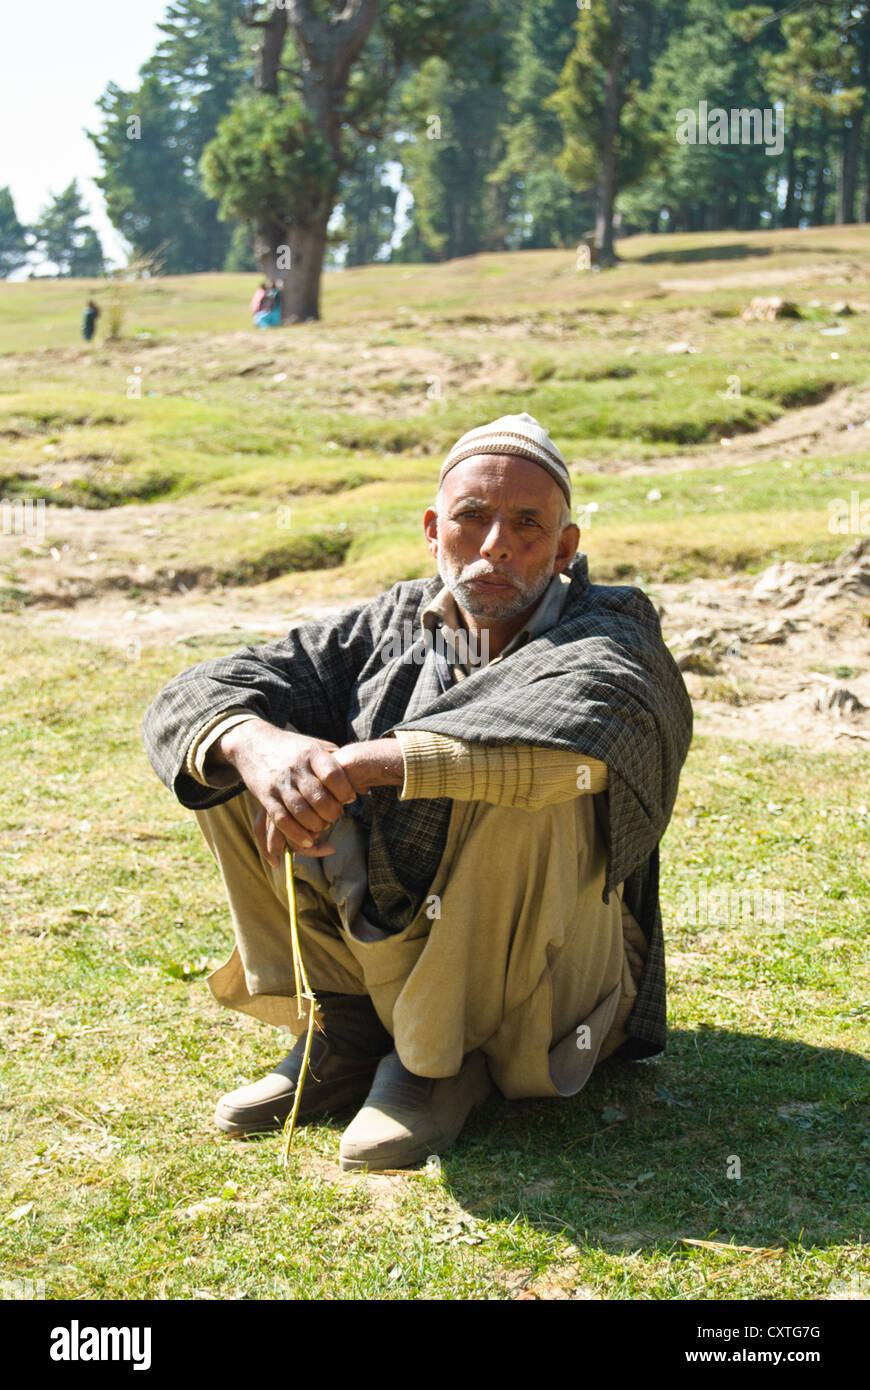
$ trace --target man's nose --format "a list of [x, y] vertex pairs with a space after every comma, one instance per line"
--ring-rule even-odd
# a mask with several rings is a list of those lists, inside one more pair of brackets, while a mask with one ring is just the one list
[[480, 547], [481, 556], [487, 558], [491, 561], [506, 559], [511, 554], [507, 529], [498, 519], [494, 519]]

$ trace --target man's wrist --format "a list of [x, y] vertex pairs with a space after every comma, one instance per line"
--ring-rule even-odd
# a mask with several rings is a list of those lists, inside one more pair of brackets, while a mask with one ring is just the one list
[[361, 794], [377, 786], [402, 786], [404, 782], [404, 760], [401, 748], [396, 739], [387, 738], [346, 745], [333, 755], [344, 766], [355, 789]]
[[210, 749], [208, 757], [218, 765], [228, 765], [238, 770], [237, 760], [240, 751], [247, 743], [256, 726], [272, 727], [263, 720], [255, 717], [239, 723], [226, 730]]

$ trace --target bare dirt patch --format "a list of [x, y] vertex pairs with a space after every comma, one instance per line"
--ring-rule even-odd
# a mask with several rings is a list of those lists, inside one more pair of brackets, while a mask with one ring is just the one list
[[[197, 629], [187, 616], [196, 602], [204, 601], [206, 609], [215, 606], [211, 597], [190, 595], [198, 581], [177, 558], [187, 528], [202, 523], [202, 508], [175, 501], [109, 507], [101, 510], [47, 506], [44, 514], [48, 548], [36, 546], [28, 534], [0, 536], [0, 558], [16, 569], [21, 585], [40, 606], [78, 609], [89, 602], [106, 603], [105, 631], [112, 634], [118, 594], [135, 587], [159, 596], [175, 636]], [[694, 452], [662, 457], [640, 465], [628, 459], [603, 461], [570, 460], [582, 470], [645, 475], [720, 467], [725, 455], [735, 470], [776, 459], [794, 459], [811, 452], [828, 455], [870, 449], [870, 386], [839, 391], [822, 403], [795, 410], [765, 429]], [[232, 592], [231, 603], [248, 612], [262, 608], [265, 622], [281, 631], [286, 617], [269, 611], [268, 598], [262, 603], [253, 589], [245, 593]], [[47, 491], [68, 472], [65, 462], [46, 459], [35, 476], [36, 491]], [[70, 631], [77, 632], [83, 622], [90, 632], [98, 625], [92, 615], [78, 614], [70, 619]], [[422, 372], [445, 364], [439, 353], [417, 363]], [[517, 369], [510, 358], [497, 364], [508, 377]], [[478, 369], [484, 375], [495, 362], [483, 356]], [[226, 620], [226, 598], [220, 594], [218, 604]], [[465, 373], [463, 380], [469, 387], [477, 378]], [[408, 364], [404, 348], [399, 356]]]
[[720, 580], [694, 580], [687, 584], [658, 586], [663, 627], [693, 699], [697, 733], [798, 746], [816, 750], [870, 745], [870, 540], [858, 540], [832, 563], [802, 566], [777, 563], [760, 576]]
[[632, 459], [595, 461], [573, 460], [575, 464], [581, 463], [584, 470], [631, 475], [670, 473], [719, 467], [726, 461], [736, 469], [766, 463], [773, 459], [796, 459], [809, 454], [829, 455], [870, 450], [870, 387], [848, 387], [833, 393], [826, 401], [792, 410], [773, 423], [745, 436], [725, 437], [717, 444], [689, 453], [661, 456], [647, 463], [636, 464]]
[[[499, 324], [465, 325], [451, 332], [451, 347], [420, 345], [393, 337], [388, 323], [367, 325], [362, 340], [350, 346], [346, 334], [326, 334], [311, 325], [296, 326], [292, 334], [285, 330], [265, 344], [256, 334], [241, 332], [211, 336], [194, 334], [172, 341], [137, 342], [132, 340], [103, 345], [94, 353], [71, 347], [0, 359], [0, 379], [39, 377], [49, 368], [60, 374], [87, 375], [94, 383], [111, 374], [114, 381], [123, 383], [128, 372], [141, 373], [144, 388], [164, 396], [195, 393], [208, 383], [255, 382], [291, 409], [298, 403], [321, 410], [343, 410], [365, 418], [384, 415], [406, 419], [431, 411], [434, 403], [447, 394], [532, 386], [526, 368], [495, 345], [490, 353], [484, 331], [503, 337]], [[6, 432], [7, 437], [25, 438], [24, 431]], [[528, 333], [533, 326], [530, 320], [519, 336]]]

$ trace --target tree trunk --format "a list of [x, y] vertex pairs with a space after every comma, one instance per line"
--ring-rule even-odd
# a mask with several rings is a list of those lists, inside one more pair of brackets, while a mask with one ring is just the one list
[[862, 112], [856, 111], [851, 118], [851, 126], [843, 133], [842, 151], [837, 184], [837, 204], [835, 221], [837, 225], [851, 224], [855, 222], [855, 199], [857, 184], [857, 169]]
[[870, 67], [870, 26], [865, 15], [862, 21], [858, 41], [858, 84], [862, 90], [860, 103], [851, 114], [849, 127], [844, 133], [842, 161], [838, 193], [837, 224], [855, 223], [855, 203], [858, 181], [858, 171], [867, 94], [868, 71]]
[[615, 264], [617, 259], [613, 243], [613, 212], [615, 196], [614, 157], [611, 139], [606, 143], [602, 152], [602, 164], [597, 186], [595, 232], [595, 245], [598, 255], [598, 263], [602, 265]]
[[813, 209], [810, 215], [810, 223], [815, 227], [821, 227], [824, 221], [824, 200], [826, 200], [827, 190], [824, 180], [824, 161], [822, 157], [816, 167], [816, 186], [813, 190]]
[[870, 149], [865, 136], [865, 145], [862, 157], [862, 171], [859, 195], [858, 218], [862, 224], [868, 222], [868, 211], [870, 211]]
[[285, 7], [272, 9], [260, 26], [263, 30], [263, 36], [259, 46], [257, 67], [254, 80], [256, 90], [272, 95], [278, 95], [278, 78], [287, 25], [287, 12]]
[[485, 216], [485, 231], [483, 248], [487, 251], [504, 251], [508, 249], [507, 242], [511, 188], [510, 180], [506, 179], [497, 184], [491, 185], [488, 197], [484, 202]]
[[332, 20], [317, 19], [312, 0], [274, 0], [263, 27], [256, 84], [259, 90], [278, 95], [280, 66], [287, 29], [291, 31], [302, 63], [302, 101], [331, 150], [335, 166], [334, 178], [317, 208], [307, 210], [304, 223], [283, 228], [273, 225], [259, 228], [256, 251], [263, 276], [280, 283], [282, 323], [320, 318], [320, 284], [326, 248], [328, 222], [337, 199], [339, 175], [343, 166], [341, 143], [342, 114], [352, 67], [367, 41], [377, 15], [379, 0], [348, 0], [340, 16]]
[[782, 223], [784, 227], [795, 227], [798, 221], [797, 210], [796, 185], [797, 177], [797, 149], [800, 132], [796, 122], [792, 129], [788, 155], [786, 196], [783, 211]]
[[598, 254], [598, 263], [603, 266], [615, 264], [618, 259], [614, 250], [613, 215], [617, 186], [616, 155], [616, 141], [623, 100], [621, 80], [625, 57], [622, 41], [623, 16], [621, 4], [616, 4], [613, 25], [613, 43], [610, 61], [605, 78], [601, 163], [596, 193], [595, 247]]
[[447, 259], [464, 257], [469, 254], [468, 247], [467, 206], [463, 200], [457, 199], [452, 203], [449, 234], [445, 250]]
[[330, 205], [321, 209], [317, 218], [304, 228], [288, 228], [281, 234], [273, 228], [262, 230], [256, 239], [255, 252], [263, 277], [277, 284], [281, 292], [281, 323], [298, 322], [320, 318], [320, 286], [327, 239], [327, 228], [332, 209]]
[[815, 171], [815, 181], [813, 205], [811, 216], [812, 225], [822, 225], [823, 219], [826, 194], [825, 175], [825, 168], [826, 160], [824, 150], [818, 158]]

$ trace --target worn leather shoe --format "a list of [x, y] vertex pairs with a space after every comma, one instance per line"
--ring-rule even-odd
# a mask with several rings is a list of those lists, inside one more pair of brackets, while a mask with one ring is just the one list
[[410, 1166], [450, 1147], [458, 1136], [472, 1108], [485, 1100], [492, 1088], [484, 1055], [477, 1050], [467, 1056], [459, 1073], [453, 1077], [438, 1079], [420, 1077], [406, 1070], [394, 1049], [380, 1063], [365, 1103], [342, 1137], [340, 1145], [340, 1166], [342, 1170], [398, 1168]]
[[[216, 1126], [227, 1134], [236, 1135], [269, 1131], [283, 1126], [291, 1112], [305, 1048], [305, 1038], [303, 1034], [285, 1059], [262, 1080], [240, 1088], [222, 1097], [215, 1111]], [[380, 1057], [354, 1059], [338, 1056], [326, 1034], [315, 1032], [298, 1114], [300, 1120], [327, 1111], [334, 1111], [364, 1100], [377, 1068]]]

